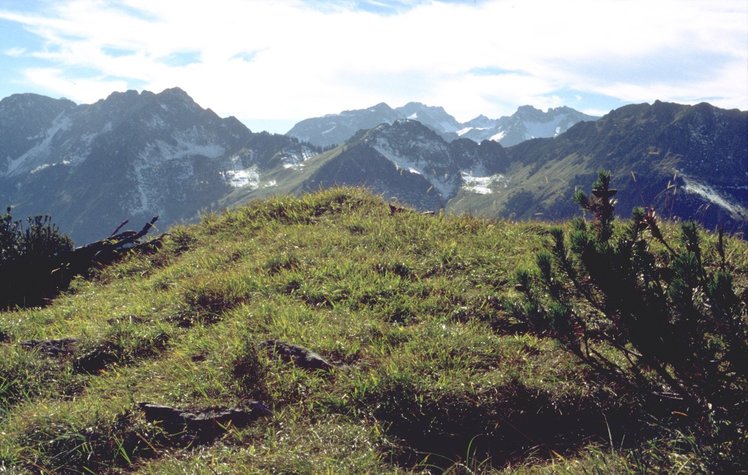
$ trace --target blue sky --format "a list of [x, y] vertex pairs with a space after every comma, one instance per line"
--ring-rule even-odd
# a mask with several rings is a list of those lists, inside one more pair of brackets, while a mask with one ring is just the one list
[[90, 104], [114, 92], [129, 89], [159, 91], [178, 85], [199, 103], [223, 116], [234, 115], [253, 129], [284, 133], [299, 119], [387, 102], [394, 107], [412, 101], [441, 106], [463, 122], [482, 113], [492, 118], [511, 114], [519, 105], [530, 104], [543, 109], [565, 105], [598, 115], [625, 104], [662, 100], [683, 103], [709, 102], [720, 107], [748, 109], [748, 2], [744, 0], [442, 0], [119, 0], [0, 0], [0, 98], [20, 92], [33, 92]]

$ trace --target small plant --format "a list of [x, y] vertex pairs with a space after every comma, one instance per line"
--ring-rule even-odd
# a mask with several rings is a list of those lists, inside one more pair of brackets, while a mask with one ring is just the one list
[[232, 363], [232, 373], [239, 387], [241, 396], [263, 400], [267, 399], [266, 374], [267, 370], [258, 352], [256, 343], [249, 334], [241, 336], [238, 352]]
[[703, 251], [697, 226], [691, 222], [682, 223], [680, 245], [671, 245], [663, 235], [654, 210], [635, 209], [629, 222], [624, 226], [616, 225], [614, 216], [615, 190], [610, 187], [610, 175], [602, 171], [589, 196], [579, 191], [574, 198], [583, 209], [593, 215], [592, 223], [576, 219], [567, 233], [558, 228], [551, 230], [552, 246], [536, 256], [537, 272], [520, 271], [516, 277], [525, 298], [518, 313], [534, 330], [555, 337], [570, 351], [601, 374], [646, 397], [649, 409], [663, 415], [666, 408], [692, 422], [691, 427], [703, 442], [739, 445], [745, 437], [744, 419], [748, 378], [746, 308], [734, 291], [732, 278], [725, 261], [725, 245], [721, 231], [718, 236], [715, 262], [709, 261]]

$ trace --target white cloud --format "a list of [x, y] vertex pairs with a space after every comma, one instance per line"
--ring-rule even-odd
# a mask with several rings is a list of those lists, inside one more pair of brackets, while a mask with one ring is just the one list
[[[71, 99], [75, 97], [78, 101], [83, 102], [90, 103], [107, 96], [113, 91], [121, 91], [127, 89], [127, 83], [122, 80], [110, 80], [101, 77], [79, 78], [72, 78], [65, 74], [64, 70], [56, 68], [30, 68], [25, 71], [25, 77], [28, 82], [43, 87], [48, 90], [60, 92], [62, 96]], [[68, 96], [65, 91], [75, 92], [79, 96]]]
[[8, 56], [16, 58], [24, 56], [27, 53], [25, 48], [18, 47], [14, 47], [12, 48], [8, 48], [2, 53]]
[[[482, 113], [495, 116], [510, 113], [520, 104], [555, 107], [581, 93], [603, 94], [622, 101], [674, 100], [693, 103], [708, 97], [721, 106], [748, 109], [748, 49], [744, 41], [748, 32], [748, 6], [744, 0], [659, 0], [480, 1], [463, 3], [419, 2], [367, 2], [370, 8], [393, 8], [385, 15], [351, 8], [347, 2], [215, 0], [211, 2], [175, 0], [124, 0], [104, 2], [96, 0], [59, 0], [44, 16], [0, 11], [0, 17], [21, 24], [44, 39], [46, 46], [29, 54], [46, 63], [26, 74], [28, 80], [83, 103], [106, 96], [114, 88], [138, 87], [157, 91], [174, 86], [182, 87], [203, 106], [244, 119], [295, 120], [386, 101], [394, 106], [413, 99], [440, 106], [464, 120]], [[672, 75], [656, 70], [661, 58], [663, 66], [674, 69]], [[24, 50], [16, 47], [6, 50], [23, 56]]]

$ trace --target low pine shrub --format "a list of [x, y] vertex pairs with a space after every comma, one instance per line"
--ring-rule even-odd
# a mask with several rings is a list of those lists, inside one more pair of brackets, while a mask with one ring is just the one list
[[693, 222], [681, 223], [679, 244], [671, 243], [664, 237], [654, 210], [635, 209], [626, 224], [617, 223], [614, 214], [615, 190], [610, 187], [610, 174], [601, 171], [590, 195], [578, 191], [574, 198], [584, 211], [592, 215], [592, 222], [576, 219], [568, 232], [556, 227], [551, 231], [552, 246], [536, 256], [537, 271], [518, 271], [517, 280], [524, 297], [516, 312], [535, 331], [552, 336], [596, 372], [641, 397], [648, 412], [667, 422], [667, 416], [677, 415], [682, 428], [684, 419], [702, 445], [712, 448], [716, 470], [730, 469], [732, 463], [737, 463], [745, 449], [748, 376], [748, 333], [746, 303], [737, 296], [727, 261], [722, 231], [718, 233], [715, 253], [705, 252], [699, 230]]
[[73, 250], [73, 242], [69, 237], [60, 232], [49, 216], [28, 217], [26, 223], [13, 219], [10, 207], [5, 214], [0, 215], [0, 308], [15, 305], [32, 305], [54, 292], [61, 284], [64, 278], [60, 268], [61, 256]]

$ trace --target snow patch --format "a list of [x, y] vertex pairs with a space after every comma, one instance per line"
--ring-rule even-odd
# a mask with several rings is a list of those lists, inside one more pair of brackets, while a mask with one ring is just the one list
[[174, 144], [159, 140], [147, 145], [143, 151], [138, 155], [138, 158], [153, 163], [163, 163], [167, 161], [182, 159], [186, 157], [199, 156], [203, 156], [212, 159], [222, 156], [225, 152], [225, 148], [217, 144], [205, 143], [198, 143], [194, 134], [182, 132], [174, 136], [176, 143]]
[[30, 172], [31, 174], [35, 174], [36, 173], [52, 166], [54, 165], [52, 164], [44, 164], [33, 168]]
[[[168, 162], [176, 162], [181, 172], [179, 179], [188, 179], [195, 173], [190, 161], [182, 159], [190, 157], [205, 157], [209, 159], [215, 159], [225, 154], [224, 147], [211, 143], [199, 143], [205, 140], [195, 128], [174, 134], [175, 143], [170, 143], [160, 140], [150, 143], [143, 148], [133, 163], [133, 174], [135, 178], [135, 193], [134, 202], [128, 209], [133, 215], [144, 214], [164, 214], [157, 203], [162, 199], [162, 192], [159, 188], [158, 180], [161, 172], [160, 168]], [[233, 163], [237, 163], [238, 157], [232, 157]]]
[[427, 168], [429, 165], [428, 161], [418, 156], [420, 152], [425, 155], [446, 155], [447, 151], [443, 145], [434, 142], [426, 141], [412, 141], [403, 147], [406, 150], [413, 150], [414, 154], [406, 157], [398, 154], [397, 151], [393, 150], [387, 139], [382, 137], [377, 137], [372, 145], [374, 149], [394, 164], [398, 169], [405, 170], [415, 174], [421, 175], [430, 182], [433, 186], [442, 196], [446, 198], [454, 196], [459, 186], [459, 181], [454, 179], [447, 174], [438, 176], [428, 172]]
[[545, 137], [553, 137], [559, 134], [561, 129], [561, 123], [569, 117], [565, 114], [561, 114], [552, 118], [551, 120], [543, 122], [538, 122], [528, 121], [524, 123], [526, 131], [526, 138]]
[[456, 132], [458, 136], [461, 136], [473, 130], [473, 127], [466, 127], [462, 129], [461, 129]]
[[468, 172], [461, 172], [463, 183], [463, 190], [484, 195], [493, 193], [493, 187], [497, 185], [502, 185], [506, 188], [510, 179], [501, 174], [486, 176], [475, 176]]
[[726, 198], [709, 186], [689, 179], [683, 176], [683, 180], [685, 184], [683, 188], [685, 192], [696, 194], [707, 200], [709, 202], [721, 207], [727, 211], [734, 217], [738, 219], [744, 219], [748, 218], [748, 209], [735, 203], [732, 203]]
[[498, 142], [506, 136], [506, 131], [501, 131], [497, 133], [489, 138], [489, 140], [493, 141]]
[[258, 189], [260, 182], [260, 175], [256, 165], [243, 170], [230, 170], [223, 173], [222, 175], [229, 185], [235, 188], [245, 187], [249, 187], [252, 189]]
[[42, 141], [37, 144], [16, 159], [11, 158], [8, 162], [8, 167], [5, 176], [14, 176], [27, 170], [33, 169], [46, 163], [50, 157], [51, 153], [51, 143], [58, 132], [69, 129], [72, 124], [71, 119], [63, 113], [58, 116], [47, 131], [43, 135]]
[[415, 112], [413, 113], [407, 117], [407, 119], [412, 120], [417, 120], [418, 116], [417, 112]]
[[309, 149], [303, 148], [300, 153], [294, 152], [285, 152], [281, 158], [282, 166], [285, 169], [300, 170], [304, 167], [304, 163], [315, 155]]
[[256, 164], [250, 167], [245, 169], [228, 170], [220, 174], [232, 188], [247, 188], [251, 190], [255, 190], [261, 188], [265, 188], [277, 186], [277, 180], [270, 180], [263, 183], [261, 179], [261, 175]]
[[29, 172], [30, 174], [34, 174], [48, 168], [57, 166], [61, 165], [66, 166], [71, 164], [72, 162], [69, 160], [62, 160], [62, 161], [55, 163], [49, 163], [40, 165], [36, 167]]

